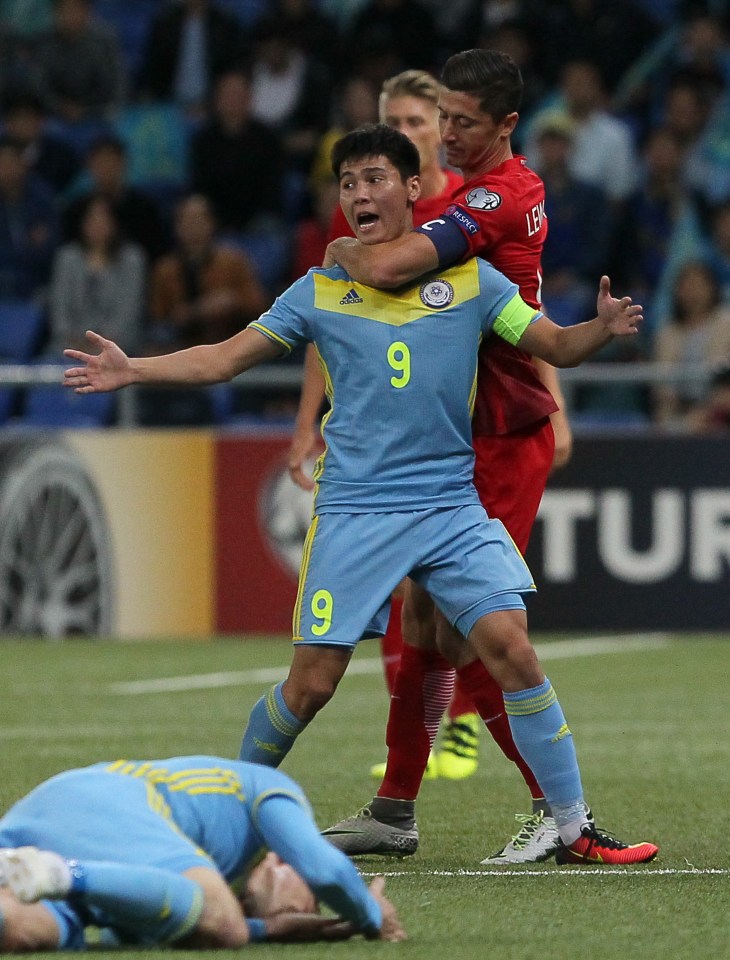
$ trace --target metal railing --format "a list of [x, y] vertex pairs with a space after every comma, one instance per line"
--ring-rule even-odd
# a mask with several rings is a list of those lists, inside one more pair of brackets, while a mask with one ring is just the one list
[[[653, 362], [607, 363], [596, 362], [560, 371], [560, 378], [569, 412], [573, 409], [576, 392], [581, 386], [611, 386], [628, 385], [649, 387], [664, 384], [708, 383], [713, 373], [713, 368], [703, 364], [674, 364]], [[300, 388], [303, 368], [297, 366], [273, 364], [255, 368], [233, 379], [232, 384], [237, 390], [252, 392], [271, 389], [285, 391]], [[54, 364], [0, 364], [0, 387], [60, 386], [64, 365]], [[117, 422], [118, 426], [131, 427], [138, 424], [136, 388], [132, 387], [118, 393]]]

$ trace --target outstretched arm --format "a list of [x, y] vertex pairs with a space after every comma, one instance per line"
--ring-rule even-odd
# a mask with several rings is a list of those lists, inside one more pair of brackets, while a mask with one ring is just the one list
[[355, 280], [376, 288], [390, 289], [398, 287], [438, 267], [439, 257], [433, 242], [422, 233], [410, 232], [399, 238], [380, 244], [366, 245], [353, 238], [345, 237], [334, 240], [328, 245], [325, 263], [336, 262]]
[[614, 337], [635, 335], [643, 318], [641, 306], [632, 303], [631, 297], [615, 298], [611, 295], [609, 277], [603, 276], [600, 281], [597, 303], [597, 316], [592, 320], [569, 327], [560, 327], [544, 315], [526, 328], [519, 341], [520, 348], [556, 367], [570, 367], [577, 366], [611, 341]]
[[144, 358], [129, 358], [117, 344], [91, 331], [87, 331], [87, 339], [100, 352], [93, 354], [67, 348], [63, 354], [82, 365], [66, 369], [63, 384], [82, 394], [113, 391], [137, 383], [157, 383], [202, 385], [223, 382], [265, 360], [273, 359], [281, 354], [283, 347], [256, 330], [247, 328], [228, 340], [215, 344], [198, 346], [164, 355]]

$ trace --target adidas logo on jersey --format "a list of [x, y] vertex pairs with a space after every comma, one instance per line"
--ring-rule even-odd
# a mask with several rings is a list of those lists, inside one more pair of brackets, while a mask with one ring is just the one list
[[360, 304], [364, 302], [362, 297], [359, 296], [354, 288], [351, 288], [344, 298], [339, 301], [340, 305], [351, 305]]

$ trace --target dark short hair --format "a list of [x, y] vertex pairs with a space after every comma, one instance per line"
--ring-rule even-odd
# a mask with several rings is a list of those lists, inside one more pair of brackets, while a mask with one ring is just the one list
[[521, 103], [524, 85], [520, 71], [513, 59], [507, 54], [499, 50], [479, 48], [463, 51], [453, 55], [446, 61], [441, 76], [442, 85], [450, 90], [471, 94], [478, 98], [480, 109], [491, 116], [495, 122], [499, 122], [509, 114], [518, 111]]
[[403, 181], [410, 177], [418, 175], [420, 171], [420, 160], [417, 148], [409, 138], [395, 129], [384, 124], [368, 124], [355, 129], [344, 136], [334, 144], [331, 155], [332, 167], [335, 176], [339, 181], [341, 168], [345, 161], [359, 160], [371, 157], [385, 156], [398, 171]]

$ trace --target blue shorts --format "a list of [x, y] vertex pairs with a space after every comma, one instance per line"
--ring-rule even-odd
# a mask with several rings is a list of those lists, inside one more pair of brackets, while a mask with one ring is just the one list
[[365, 514], [326, 513], [314, 517], [305, 543], [293, 620], [293, 639], [295, 643], [355, 646], [359, 640], [382, 635], [386, 630], [392, 590], [408, 575], [430, 594], [439, 608], [462, 635], [467, 636], [478, 619], [488, 613], [508, 609], [524, 609], [522, 594], [536, 590], [531, 573], [500, 520], [490, 520], [481, 504], [398, 513]]

